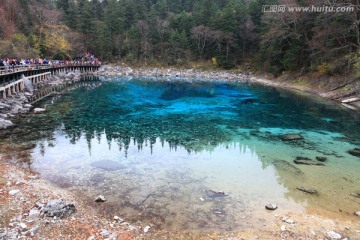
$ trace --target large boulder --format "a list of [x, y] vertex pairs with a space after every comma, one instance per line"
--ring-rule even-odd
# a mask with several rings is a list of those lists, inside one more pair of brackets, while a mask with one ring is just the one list
[[32, 95], [34, 91], [34, 88], [32, 83], [28, 78], [23, 75], [22, 74], [23, 83], [24, 81], [25, 90], [31, 94]]
[[34, 111], [33, 112], [37, 114], [38, 113], [42, 113], [46, 111], [46, 109], [42, 108], [36, 108], [32, 110]]
[[54, 217], [63, 218], [69, 216], [76, 211], [75, 205], [71, 203], [67, 203], [62, 199], [58, 199], [56, 200], [52, 200], [48, 201], [41, 211], [41, 215], [42, 214], [47, 217]]
[[14, 125], [10, 120], [7, 120], [0, 118], [0, 129], [5, 129]]

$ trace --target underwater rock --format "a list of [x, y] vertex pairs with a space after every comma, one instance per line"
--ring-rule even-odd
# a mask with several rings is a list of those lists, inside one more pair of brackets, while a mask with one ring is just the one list
[[106, 198], [102, 195], [98, 195], [100, 196], [96, 197], [95, 202], [105, 202], [106, 200]]
[[208, 189], [206, 190], [205, 191], [207, 196], [210, 198], [222, 197], [227, 196], [223, 191], [216, 191]]
[[349, 150], [348, 153], [354, 156], [360, 157], [360, 148], [354, 148], [353, 150]]
[[302, 176], [304, 173], [299, 168], [288, 162], [284, 160], [275, 160], [273, 163], [273, 164], [278, 170], [282, 170], [288, 172], [289, 172], [296, 176]]
[[360, 193], [351, 193], [350, 195], [356, 198], [360, 198]]
[[317, 162], [310, 160], [299, 160], [295, 159], [294, 162], [294, 163], [298, 164], [307, 165], [322, 166], [325, 166], [325, 164], [318, 162]]
[[327, 157], [320, 156], [316, 156], [316, 160], [323, 162], [327, 160]]
[[268, 204], [264, 207], [268, 210], [276, 210], [277, 209], [277, 205], [273, 203], [270, 203]]
[[311, 159], [307, 157], [298, 156], [297, 155], [296, 160], [302, 160], [309, 161], [313, 161]]
[[291, 134], [286, 134], [281, 136], [281, 140], [286, 141], [300, 140], [304, 138], [298, 133], [293, 133]]
[[72, 186], [71, 181], [70, 179], [66, 177], [59, 174], [45, 174], [44, 177], [45, 179], [61, 188], [68, 188]]
[[240, 101], [241, 104], [249, 104], [257, 102], [256, 101], [256, 99], [254, 98], [247, 98]]
[[96, 161], [91, 163], [90, 165], [94, 167], [102, 169], [108, 171], [113, 171], [118, 170], [123, 168], [123, 166], [117, 162], [109, 160], [102, 160], [100, 161]]
[[139, 206], [145, 202], [152, 194], [153, 190], [150, 188], [149, 188], [143, 187], [145, 188], [136, 189], [130, 193], [129, 194], [127, 197], [128, 198], [130, 203], [135, 206]]
[[297, 187], [297, 189], [303, 192], [310, 194], [318, 194], [318, 191], [312, 188], [306, 189], [308, 188], [301, 187]]
[[71, 203], [67, 203], [62, 199], [58, 199], [56, 200], [52, 200], [48, 201], [44, 207], [41, 211], [41, 212], [44, 216], [51, 217], [56, 217], [63, 218], [69, 216], [76, 211], [75, 205]]

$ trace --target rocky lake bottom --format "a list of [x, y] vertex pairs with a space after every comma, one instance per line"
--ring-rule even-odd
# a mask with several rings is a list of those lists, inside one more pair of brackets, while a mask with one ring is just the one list
[[[357, 150], [360, 145], [360, 115], [337, 104], [310, 95], [253, 84], [237, 83], [198, 79], [121, 78], [103, 78], [83, 84], [65, 93], [38, 103], [40, 107], [46, 108], [46, 112], [13, 119], [18, 128], [7, 130], [10, 134], [3, 141], [29, 146], [32, 150], [29, 167], [43, 178], [60, 187], [71, 191], [101, 211], [105, 215], [110, 216], [117, 212], [130, 221], [141, 221], [156, 227], [170, 230], [229, 231], [261, 227], [271, 221], [268, 215], [273, 213], [265, 209], [265, 204], [276, 203], [278, 215], [287, 211], [316, 213], [356, 219], [354, 212], [360, 210], [360, 179], [358, 172], [360, 161]], [[93, 201], [100, 194], [106, 197], [107, 201], [100, 205]]]

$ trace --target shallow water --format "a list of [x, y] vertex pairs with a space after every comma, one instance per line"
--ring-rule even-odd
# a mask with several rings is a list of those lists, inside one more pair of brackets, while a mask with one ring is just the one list
[[[231, 230], [253, 227], [260, 227], [271, 221], [271, 214], [289, 211], [309, 211], [328, 212], [350, 217], [360, 206], [360, 199], [350, 195], [360, 192], [360, 158], [351, 155], [346, 152], [360, 145], [360, 115], [335, 104], [310, 95], [263, 86], [215, 81], [176, 79], [169, 80], [116, 78], [84, 83], [79, 85], [60, 97], [50, 99], [42, 104], [49, 110], [45, 113], [17, 119], [19, 127], [9, 140], [16, 142], [36, 142], [31, 167], [53, 183], [77, 193], [92, 204], [97, 195], [102, 194], [109, 200], [96, 207], [109, 216], [119, 215], [128, 220], [144, 222], [168, 229]], [[314, 159], [318, 156], [326, 156], [325, 166], [297, 165], [292, 161], [298, 156]], [[292, 141], [282, 141], [281, 136], [288, 133], [300, 133], [303, 139]], [[280, 208], [274, 212], [267, 212], [264, 207], [269, 202], [277, 203]], [[312, 195], [299, 191], [297, 187], [315, 188], [319, 195]], [[222, 191], [226, 194], [210, 195], [208, 190]]]

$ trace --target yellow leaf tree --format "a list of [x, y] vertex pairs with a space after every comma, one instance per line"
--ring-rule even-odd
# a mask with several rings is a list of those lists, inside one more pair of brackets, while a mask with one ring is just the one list
[[70, 53], [72, 49], [72, 47], [69, 41], [67, 36], [70, 32], [70, 31], [67, 26], [61, 25], [48, 25], [44, 28], [43, 32], [43, 36], [44, 36], [42, 45], [43, 49], [44, 52], [46, 56], [52, 58], [56, 55], [69, 56]]

